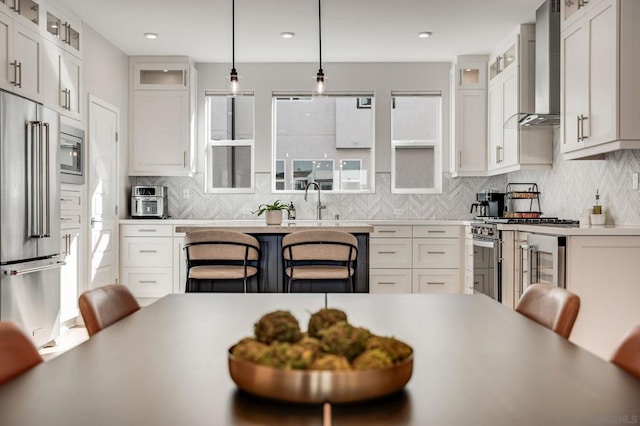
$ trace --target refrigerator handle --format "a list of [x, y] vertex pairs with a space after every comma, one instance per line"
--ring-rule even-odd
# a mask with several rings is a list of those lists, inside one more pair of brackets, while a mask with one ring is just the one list
[[39, 140], [39, 132], [37, 131], [39, 124], [37, 121], [27, 122], [27, 165], [28, 169], [27, 174], [27, 194], [28, 206], [27, 210], [28, 218], [28, 233], [29, 237], [37, 237], [41, 234], [40, 221], [41, 214], [40, 209], [40, 185], [41, 181], [39, 175], [40, 165]]
[[[49, 123], [42, 123], [40, 128], [41, 132], [41, 140], [43, 144], [43, 148], [41, 152], [43, 159], [44, 166], [41, 172], [42, 173], [43, 199], [42, 217], [43, 225], [43, 233], [42, 237], [51, 237], [51, 196], [50, 179], [49, 179], [51, 170], [50, 145], [50, 127]], [[42, 135], [44, 129], [44, 138]]]
[[22, 275], [54, 269], [59, 268], [66, 265], [66, 262], [62, 261], [58, 261], [54, 263], [47, 265], [29, 268], [19, 269], [10, 269], [4, 270], [5, 275], [17, 276]]

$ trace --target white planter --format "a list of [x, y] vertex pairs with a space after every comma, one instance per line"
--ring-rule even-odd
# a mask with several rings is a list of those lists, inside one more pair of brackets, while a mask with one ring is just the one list
[[268, 210], [265, 212], [266, 216], [266, 224], [269, 225], [280, 225], [282, 222], [282, 210]]

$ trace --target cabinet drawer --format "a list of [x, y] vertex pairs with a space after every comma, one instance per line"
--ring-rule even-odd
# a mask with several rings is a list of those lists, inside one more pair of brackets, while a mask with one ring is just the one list
[[81, 214], [72, 212], [61, 212], [60, 219], [60, 225], [61, 229], [71, 229], [80, 227], [81, 219]]
[[172, 268], [154, 268], [152, 271], [147, 268], [125, 268], [123, 271], [123, 283], [127, 285], [135, 297], [162, 297], [168, 294], [172, 293]]
[[374, 226], [374, 232], [370, 234], [370, 238], [411, 238], [412, 234], [412, 226], [391, 226], [385, 225], [383, 226]]
[[460, 251], [458, 239], [439, 239], [424, 238], [420, 239], [413, 239], [413, 268], [458, 268], [460, 263]]
[[399, 238], [372, 238], [369, 240], [370, 260], [370, 267], [375, 268], [411, 268], [411, 240]]
[[121, 225], [121, 235], [125, 237], [137, 237], [172, 237], [172, 225], [152, 224], [141, 224], [139, 225]]
[[421, 225], [419, 226], [413, 226], [413, 232], [412, 234], [414, 238], [459, 238], [461, 235], [461, 226], [437, 225]]
[[414, 269], [413, 272], [412, 287], [413, 293], [435, 293], [458, 294], [460, 293], [459, 270], [437, 269], [430, 269], [426, 270], [422, 269]]
[[60, 210], [62, 211], [66, 210], [81, 211], [81, 197], [80, 192], [72, 191], [66, 191], [60, 190]]
[[173, 239], [164, 237], [162, 238], [133, 238], [123, 238], [121, 261], [123, 267], [165, 267], [172, 264], [173, 259], [172, 255]]
[[383, 294], [395, 294], [410, 293], [412, 292], [411, 283], [411, 269], [370, 269], [370, 282], [369, 287], [370, 293]]

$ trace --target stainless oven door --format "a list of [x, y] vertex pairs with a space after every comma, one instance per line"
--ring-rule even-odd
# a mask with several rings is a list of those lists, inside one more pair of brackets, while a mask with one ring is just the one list
[[528, 246], [526, 247], [527, 251], [529, 266], [529, 283], [539, 283], [557, 286], [565, 288], [565, 237], [535, 234], [529, 234], [527, 238]]
[[499, 240], [483, 239], [476, 237], [473, 239], [474, 259], [474, 293], [484, 294], [495, 300], [501, 302], [501, 281], [500, 277], [501, 261], [501, 257], [500, 252], [501, 248]]

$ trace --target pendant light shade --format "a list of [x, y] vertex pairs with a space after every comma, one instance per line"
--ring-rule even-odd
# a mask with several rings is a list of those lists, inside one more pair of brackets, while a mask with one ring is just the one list
[[322, 66], [322, 50], [321, 31], [322, 27], [321, 22], [321, 0], [318, 0], [318, 20], [319, 24], [318, 28], [319, 32], [319, 67], [318, 71], [316, 75], [316, 84], [314, 92], [315, 95], [318, 96], [326, 95], [326, 91], [325, 78]]
[[235, 0], [232, 0], [232, 66], [230, 74], [230, 90], [232, 95], [236, 95], [239, 90], [239, 86], [238, 75], [235, 66]]

